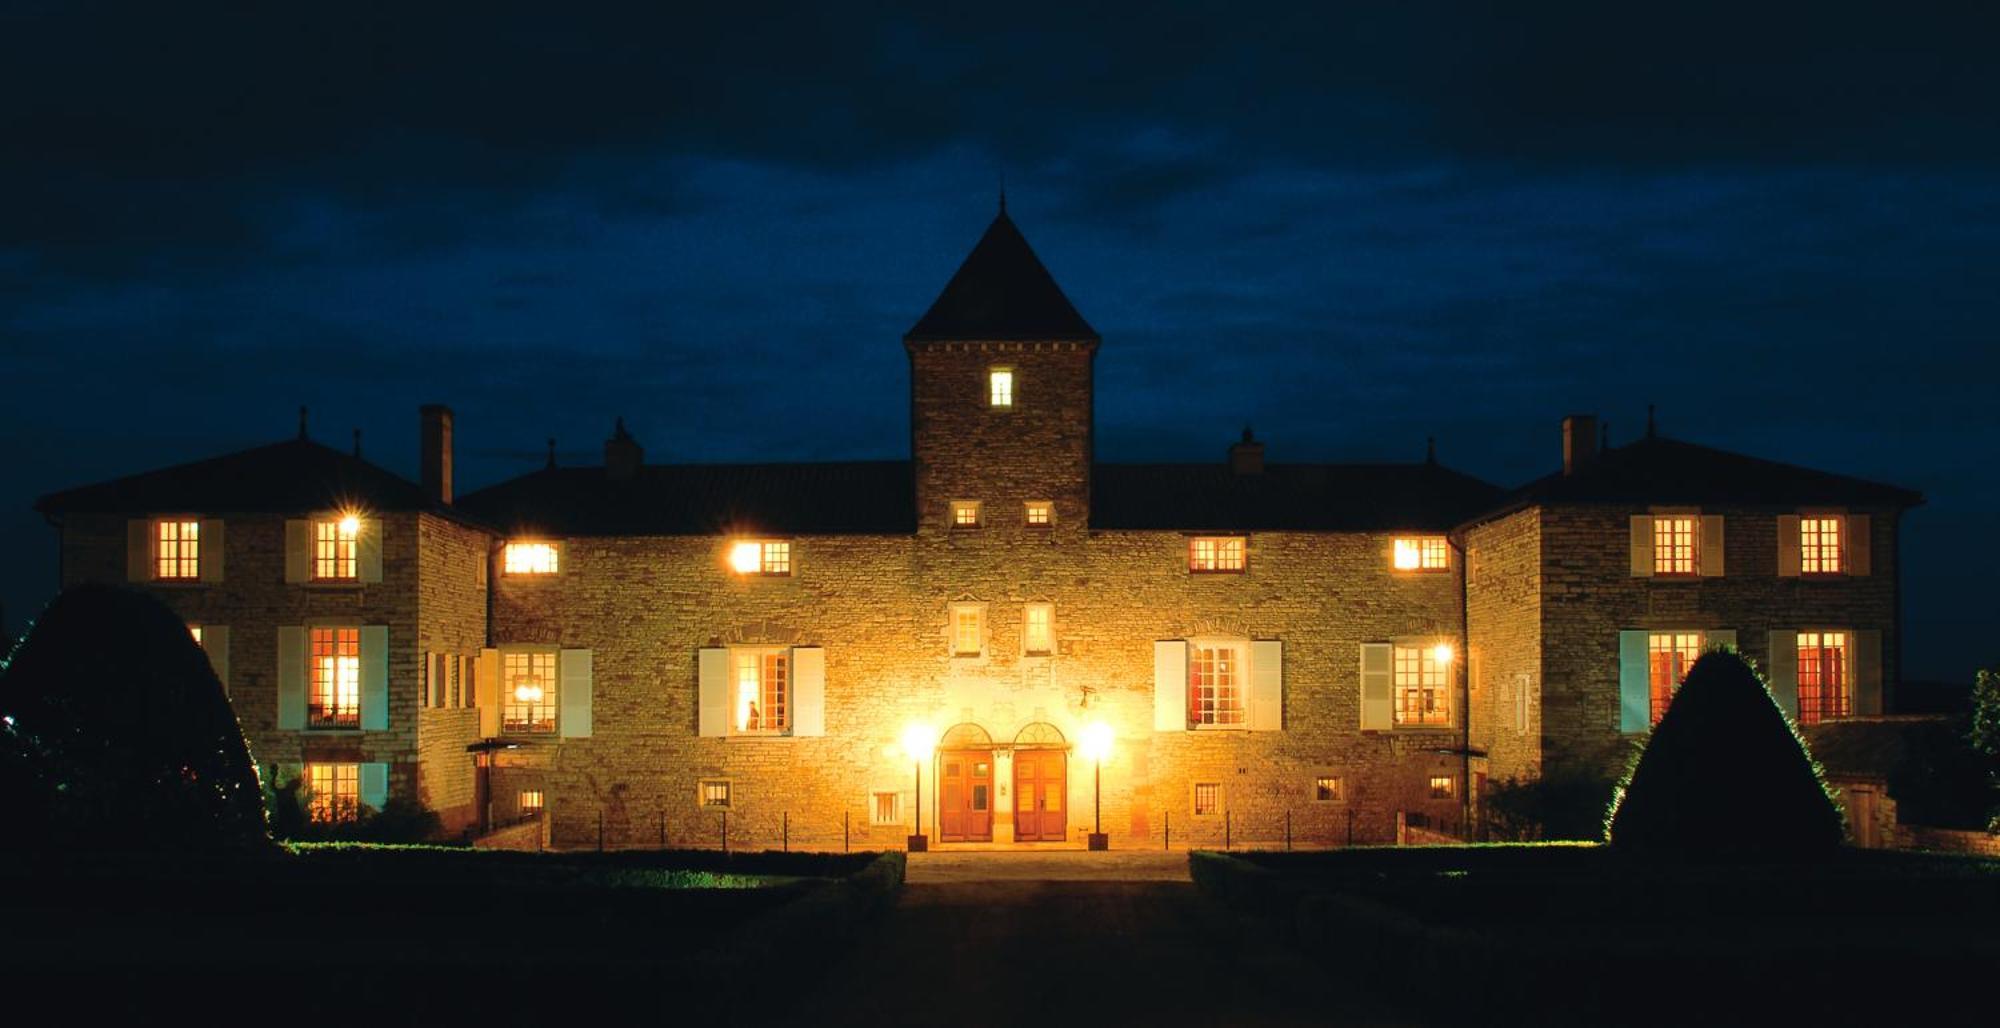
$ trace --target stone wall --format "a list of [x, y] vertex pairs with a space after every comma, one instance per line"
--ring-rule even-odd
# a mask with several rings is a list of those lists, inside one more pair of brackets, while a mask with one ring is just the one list
[[[1095, 342], [1056, 342], [910, 343], [915, 499], [920, 532], [947, 533], [950, 501], [979, 500], [987, 532], [1017, 536], [1029, 533], [1072, 535], [1086, 527], [1092, 456], [1092, 372]], [[1006, 408], [991, 407], [986, 373], [994, 367], [1007, 367], [1014, 373], [1014, 404]], [[1052, 500], [1056, 505], [1055, 524], [1049, 528], [1026, 529], [1023, 504], [1032, 500]]]
[[[418, 653], [441, 653], [454, 657], [476, 657], [487, 641], [487, 589], [494, 545], [491, 534], [428, 512], [419, 516], [420, 562], [418, 581]], [[476, 823], [474, 765], [466, 747], [480, 738], [479, 714], [468, 697], [463, 707], [423, 708], [418, 721], [418, 799], [439, 814], [447, 830], [458, 830]], [[474, 684], [466, 680], [460, 687], [469, 691]]]
[[[1471, 741], [1473, 749], [1487, 754], [1488, 774], [1492, 783], [1535, 778], [1540, 772], [1542, 619], [1542, 548], [1540, 511], [1530, 509], [1472, 527], [1466, 534], [1467, 616], [1471, 646], [1469, 666], [1476, 676], [1471, 688]], [[1525, 698], [1525, 719], [1519, 704]]]

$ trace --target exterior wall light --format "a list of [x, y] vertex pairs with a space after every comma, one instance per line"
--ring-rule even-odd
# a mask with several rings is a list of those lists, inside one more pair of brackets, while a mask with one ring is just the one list
[[1102, 722], [1094, 722], [1084, 727], [1080, 735], [1080, 750], [1082, 755], [1093, 763], [1093, 829], [1088, 838], [1088, 849], [1095, 851], [1108, 850], [1108, 837], [1101, 829], [1101, 766], [1111, 753], [1113, 736], [1110, 726]]
[[761, 569], [762, 548], [760, 543], [753, 541], [739, 541], [732, 546], [729, 559], [731, 569], [740, 574], [755, 574]]

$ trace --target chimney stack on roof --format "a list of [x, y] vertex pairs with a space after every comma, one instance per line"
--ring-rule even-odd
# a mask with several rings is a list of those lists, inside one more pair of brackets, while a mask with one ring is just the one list
[[1562, 422], [1563, 434], [1563, 474], [1574, 475], [1594, 462], [1599, 454], [1600, 439], [1596, 415], [1579, 414], [1565, 417]]
[[449, 407], [441, 404], [428, 404], [420, 407], [420, 483], [424, 491], [433, 502], [449, 506], [453, 501], [453, 413]]
[[1238, 475], [1252, 475], [1261, 474], [1264, 470], [1264, 444], [1254, 439], [1252, 428], [1245, 426], [1240, 440], [1229, 448], [1229, 463], [1233, 472]]
[[615, 481], [628, 481], [636, 478], [644, 459], [643, 448], [628, 431], [621, 417], [616, 420], [613, 436], [605, 443], [604, 458], [607, 477]]

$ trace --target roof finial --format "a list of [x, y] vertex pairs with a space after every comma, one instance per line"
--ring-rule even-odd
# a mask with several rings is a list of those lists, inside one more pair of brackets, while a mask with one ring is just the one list
[[1435, 436], [1427, 436], [1426, 443], [1426, 464], [1433, 465], [1437, 463]]
[[557, 467], [556, 452], [556, 437], [549, 437], [547, 440], [547, 460], [546, 467], [552, 470]]
[[362, 430], [357, 427], [353, 431], [353, 456], [356, 458], [362, 458]]
[[1647, 414], [1646, 435], [1648, 439], [1656, 438], [1657, 434], [1655, 416], [1655, 405], [1650, 403], [1647, 405]]
[[299, 406], [299, 418], [298, 439], [303, 440], [308, 439], [308, 408], [304, 405]]

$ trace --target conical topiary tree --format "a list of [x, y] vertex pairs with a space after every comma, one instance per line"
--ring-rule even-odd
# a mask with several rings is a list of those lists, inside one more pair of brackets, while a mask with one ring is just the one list
[[1693, 665], [1614, 800], [1608, 823], [1608, 841], [1620, 850], [1693, 854], [1703, 852], [1797, 856], [1833, 851], [1843, 842], [1843, 819], [1805, 745], [1773, 699], [1757, 670], [1734, 649], [1703, 654]]
[[238, 723], [210, 664], [181, 619], [154, 598], [122, 587], [82, 586], [63, 593], [49, 605], [0, 674], [0, 793], [17, 805], [8, 811], [10, 833], [22, 845], [55, 848], [152, 849], [258, 848], [269, 844], [258, 780]]

